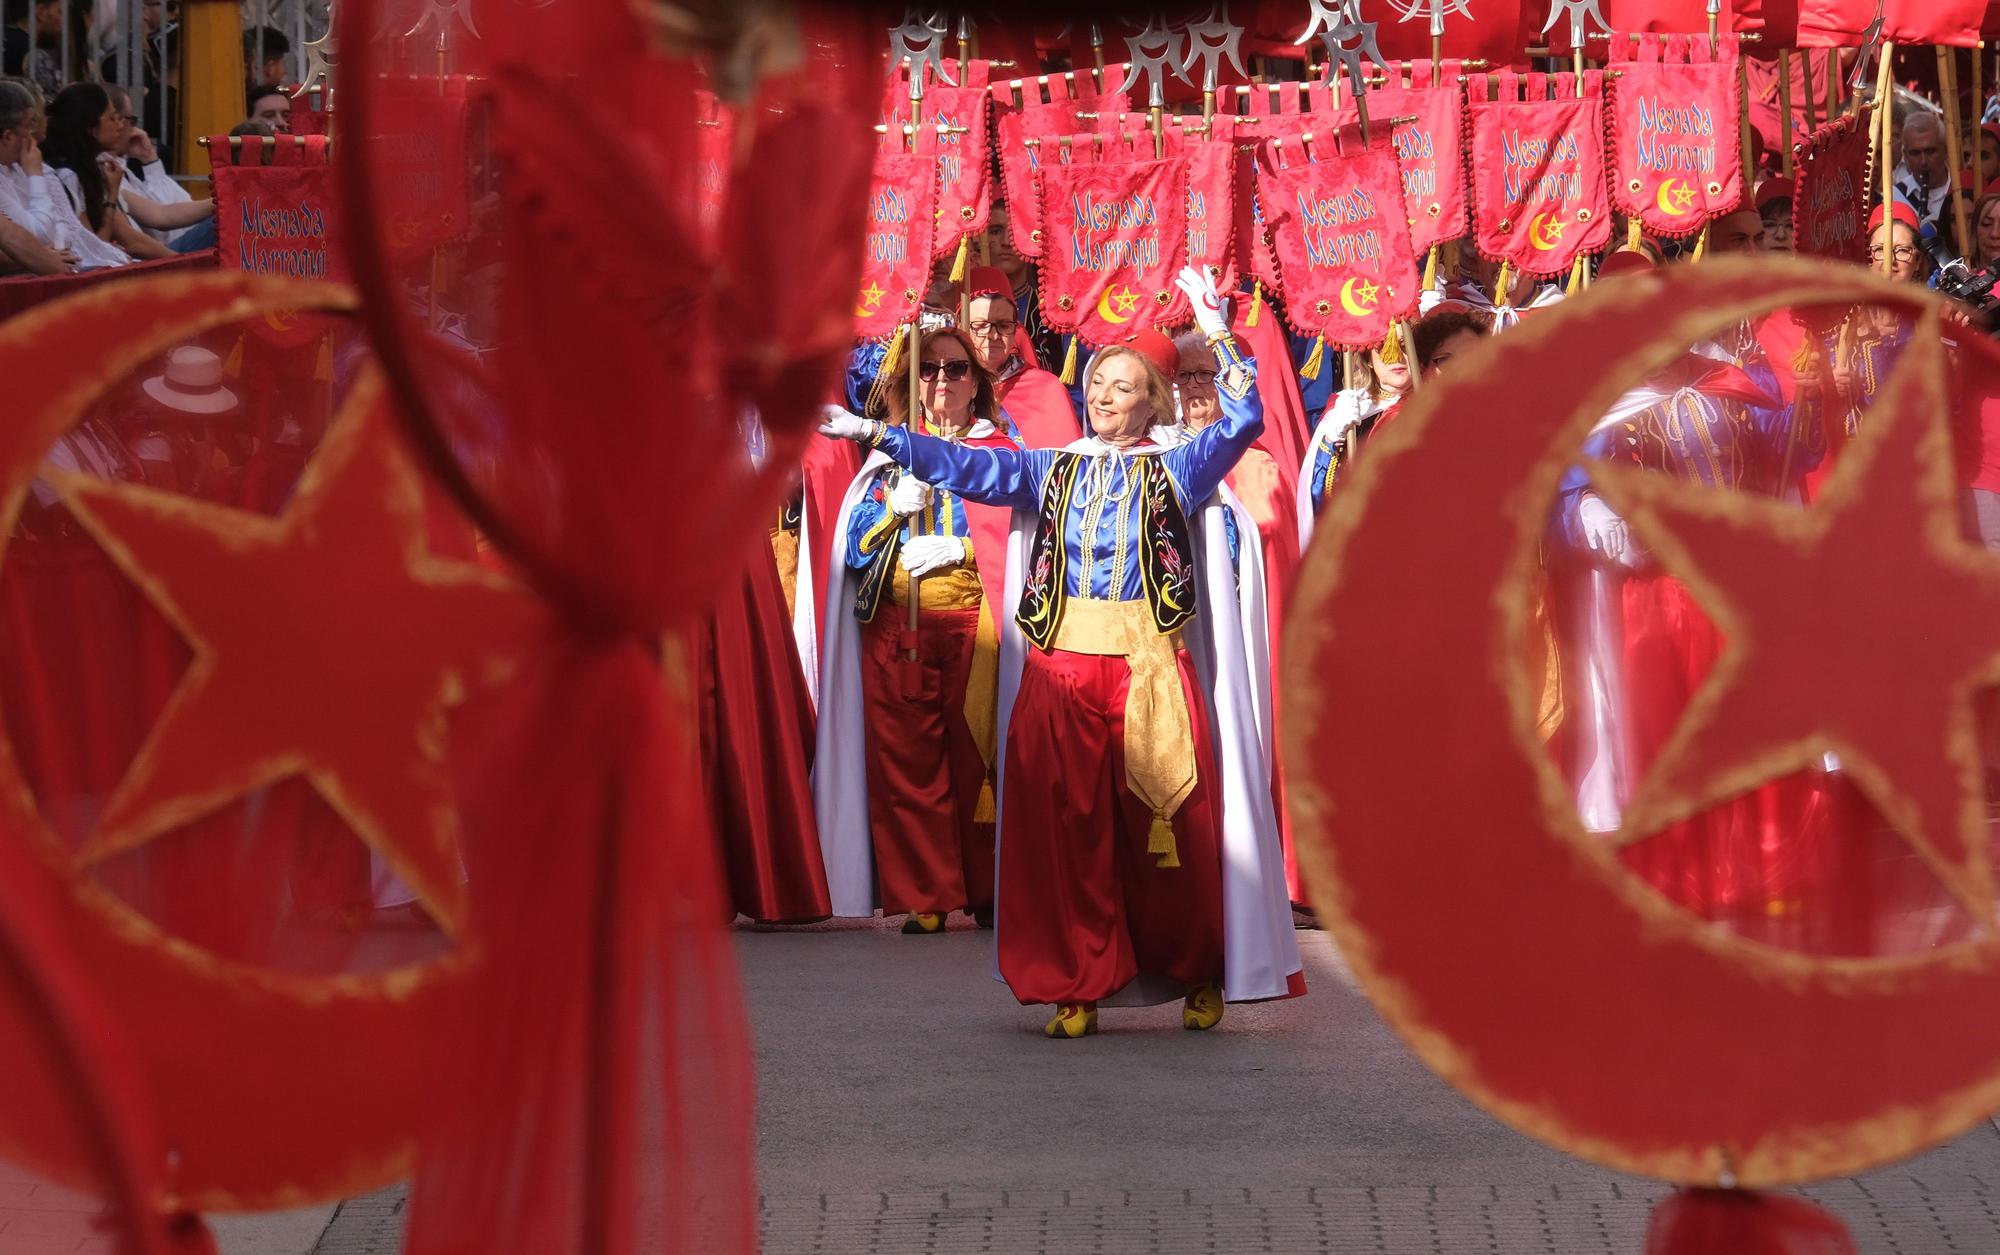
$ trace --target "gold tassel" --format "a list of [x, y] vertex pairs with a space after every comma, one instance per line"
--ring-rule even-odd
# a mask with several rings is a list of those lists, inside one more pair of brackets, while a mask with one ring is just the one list
[[1512, 270], [1511, 261], [1503, 261], [1497, 276], [1493, 296], [1493, 304], [1497, 307], [1505, 307], [1510, 305], [1509, 292], [1512, 285]]
[[1257, 327], [1262, 307], [1261, 280], [1253, 281], [1253, 299], [1248, 313], [1246, 317], [1246, 327]]
[[1705, 225], [1698, 236], [1690, 260], [1697, 261], [1701, 260], [1705, 253], [1709, 235], [1709, 228]]
[[1318, 336], [1315, 340], [1312, 348], [1300, 369], [1299, 373], [1301, 378], [1315, 380], [1319, 378], [1323, 370], [1325, 351], [1325, 342], [1323, 336]]
[[1392, 322], [1388, 335], [1380, 350], [1380, 358], [1384, 365], [1399, 365], [1403, 359], [1402, 343], [1397, 324]]
[[1434, 244], [1428, 251], [1421, 283], [1421, 289], [1427, 291], [1433, 289], [1436, 285], [1439, 256], [1439, 246]]
[[232, 378], [240, 378], [242, 366], [244, 343], [244, 337], [239, 335], [224, 364], [225, 373]]
[[1573, 264], [1566, 286], [1566, 295], [1574, 296], [1582, 289], [1583, 279], [1587, 264], [1587, 255], [1579, 254]]
[[1155, 811], [1149, 833], [1148, 854], [1158, 856], [1157, 868], [1177, 868], [1181, 866], [1178, 857], [1176, 840], [1169, 815]]
[[997, 817], [995, 797], [990, 779], [983, 781], [976, 804], [973, 822], [983, 824], [995, 823]]
[[877, 373], [878, 379], [894, 377], [899, 372], [904, 345], [905, 337], [900, 330], [889, 339], [886, 353]]
[[1625, 250], [1633, 252], [1641, 252], [1643, 237], [1641, 219], [1637, 215], [1629, 217]]
[[314, 382], [331, 383], [334, 376], [330, 345], [330, 336], [323, 336], [319, 345], [313, 376]]
[[969, 247], [970, 235], [961, 237], [949, 277], [951, 282], [955, 284], [963, 282], [966, 278], [969, 256]]
[[1077, 338], [1073, 333], [1068, 339], [1065, 355], [1059, 377], [1059, 381], [1066, 386], [1072, 385], [1076, 382], [1077, 366]]

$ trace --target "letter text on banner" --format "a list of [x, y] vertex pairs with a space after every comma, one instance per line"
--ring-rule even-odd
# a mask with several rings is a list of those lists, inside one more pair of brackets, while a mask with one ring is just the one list
[[1218, 290], [1228, 293], [1236, 287], [1234, 203], [1236, 199], [1238, 152], [1233, 138], [1185, 136], [1180, 147], [1188, 162], [1187, 247], [1188, 264], [1209, 269], [1216, 279]]
[[1860, 263], [1866, 260], [1866, 228], [1868, 139], [1858, 114], [1822, 126], [1799, 148], [1796, 163], [1797, 180], [1793, 203], [1796, 248], [1798, 253]]
[[[1415, 253], [1422, 255], [1435, 245], [1462, 237], [1467, 229], [1468, 201], [1464, 159], [1464, 91], [1457, 81], [1462, 63], [1448, 62], [1441, 67], [1441, 76], [1435, 84], [1428, 59], [1408, 64], [1408, 86], [1398, 77], [1366, 94], [1371, 119], [1412, 118], [1393, 127], [1392, 137], [1401, 171], [1402, 191]], [[1352, 106], [1341, 109], [1343, 122], [1358, 120]]]
[[[922, 124], [939, 170], [936, 226], [932, 241], [932, 257], [952, 255], [964, 239], [984, 233], [990, 218], [991, 194], [987, 78], [990, 68], [986, 61], [973, 61], [967, 65], [967, 83], [951, 87], [935, 81], [926, 84], [921, 102]], [[892, 76], [886, 112], [890, 126], [898, 127], [909, 118], [907, 74]]]
[[1574, 74], [1497, 74], [1498, 99], [1488, 100], [1477, 84], [1470, 105], [1472, 124], [1472, 207], [1474, 244], [1481, 254], [1538, 277], [1566, 273], [1577, 257], [1603, 249], [1612, 238], [1603, 144], [1602, 73], [1590, 70], [1584, 77], [1584, 94], [1578, 97]]
[[1376, 134], [1374, 144], [1362, 145], [1357, 128], [1344, 128], [1337, 134], [1317, 133], [1310, 144], [1311, 160], [1300, 141], [1269, 140], [1258, 156], [1258, 190], [1270, 220], [1287, 319], [1294, 331], [1319, 335], [1336, 347], [1361, 348], [1382, 344], [1392, 321], [1416, 315], [1420, 281], [1402, 196], [1402, 174], [1392, 136]]
[[1648, 234], [1676, 238], [1697, 233], [1708, 221], [1736, 210], [1744, 199], [1739, 124], [1741, 101], [1737, 72], [1737, 36], [1721, 36], [1716, 57], [1709, 56], [1707, 37], [1648, 35], [1634, 49], [1630, 40], [1613, 40], [1611, 98], [1612, 201], [1617, 208], [1640, 219]]
[[866, 338], [885, 336], [916, 316], [929, 281], [937, 190], [937, 159], [932, 151], [902, 152], [898, 136], [891, 135], [875, 159], [866, 210], [862, 278], [854, 309], [856, 336]]
[[1248, 98], [1250, 122], [1227, 123], [1221, 113], [1211, 125], [1237, 125], [1237, 140], [1258, 141], [1257, 149], [1240, 157], [1237, 166], [1234, 257], [1240, 269], [1273, 293], [1279, 289], [1280, 274], [1257, 185], [1258, 153], [1264, 152], [1263, 143], [1273, 139], [1292, 141], [1313, 130], [1330, 133], [1338, 129], [1339, 120], [1325, 83], [1284, 82], [1276, 85], [1254, 85]]
[[1103, 161], [1096, 158], [1094, 145], [1075, 143], [1070, 164], [1044, 165], [1042, 175], [1046, 252], [1040, 268], [1044, 316], [1054, 329], [1077, 332], [1087, 344], [1113, 343], [1144, 327], [1186, 321], [1192, 314], [1173, 279], [1186, 264], [1188, 169], [1186, 157], [1135, 159], [1115, 141], [1107, 144]]
[[[226, 136], [215, 136], [209, 141], [218, 235], [218, 266], [275, 278], [350, 281], [349, 262], [337, 228], [340, 198], [333, 181], [326, 136], [280, 136], [270, 146], [271, 165], [260, 164], [265, 148], [259, 137], [245, 137], [237, 150]], [[246, 323], [246, 328], [268, 344], [295, 348], [314, 340], [327, 330], [327, 317], [300, 311], [277, 311]]]
[[[1017, 254], [1027, 259], [1040, 259], [1043, 249], [1039, 171], [1042, 160], [1056, 160], [1054, 137], [1090, 129], [1078, 115], [1125, 111], [1130, 105], [1123, 92], [1096, 93], [1087, 77], [1047, 76], [1046, 85], [1054, 99], [1045, 103], [1036, 98], [1042, 83], [1037, 78], [1022, 81], [1027, 100], [1018, 108], [1011, 105], [1011, 86], [1007, 83], [994, 84], [993, 88], [1004, 197], [1008, 208], [1009, 236]], [[1031, 138], [1038, 142], [1031, 146], [1024, 142]]]
[[382, 101], [381, 126], [370, 147], [378, 176], [385, 241], [395, 261], [407, 261], [464, 236], [469, 224], [468, 183], [472, 173], [467, 154], [467, 81], [461, 74], [444, 78], [387, 76], [379, 88]]

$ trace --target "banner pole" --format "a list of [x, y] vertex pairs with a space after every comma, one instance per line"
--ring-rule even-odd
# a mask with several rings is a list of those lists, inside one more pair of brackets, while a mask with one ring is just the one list
[[[911, 431], [920, 433], [924, 428], [921, 404], [921, 330], [923, 308], [921, 300], [908, 330], [908, 372], [909, 402], [907, 422]], [[920, 576], [913, 575], [909, 577], [904, 656], [907, 666], [913, 669], [920, 661]], [[923, 92], [923, 64], [914, 58], [908, 60], [910, 79], [910, 128], [904, 133], [907, 151], [915, 152], [917, 148], [917, 132], [921, 124], [921, 107]]]
[[1811, 66], [1811, 52], [1802, 48], [1798, 53], [1802, 83], [1803, 105], [1809, 136], [1818, 126], [1815, 95]]
[[1950, 166], [1949, 183], [1956, 245], [1961, 253], [1969, 255], [1972, 251], [1968, 235], [1968, 215], [1959, 184], [1962, 154], [1956, 61], [1956, 52], [1940, 45], [1936, 50], [1940, 92], [1943, 106], [1948, 158]]
[[1778, 91], [1781, 143], [1781, 172], [1786, 179], [1794, 177], [1792, 133], [1793, 129], [1791, 81], [1792, 73], [1791, 53], [1781, 49], [1778, 54]]
[[1892, 147], [1893, 99], [1890, 86], [1893, 72], [1892, 63], [1895, 46], [1893, 40], [1882, 43], [1878, 68], [1875, 108], [1878, 137], [1875, 158], [1882, 198], [1886, 235], [1881, 264], [1883, 275], [1890, 275], [1893, 263], [1893, 231], [1890, 207], [1894, 200]]

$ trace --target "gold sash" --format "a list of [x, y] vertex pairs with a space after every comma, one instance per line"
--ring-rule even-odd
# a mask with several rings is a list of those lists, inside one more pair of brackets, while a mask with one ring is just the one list
[[1125, 766], [1128, 788], [1154, 811], [1147, 852], [1157, 856], [1159, 867], [1180, 867], [1171, 819], [1197, 783], [1192, 724], [1176, 661], [1181, 634], [1157, 632], [1144, 600], [1116, 601], [1071, 596], [1065, 606], [1050, 647], [1078, 654], [1125, 657], [1131, 673], [1125, 705]]

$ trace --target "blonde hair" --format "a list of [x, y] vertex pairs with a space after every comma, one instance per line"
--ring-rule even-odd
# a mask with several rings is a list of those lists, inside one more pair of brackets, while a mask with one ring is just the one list
[[[1113, 357], [1128, 356], [1136, 360], [1142, 368], [1146, 394], [1151, 410], [1151, 419], [1155, 424], [1177, 422], [1173, 385], [1152, 360], [1136, 349], [1127, 345], [1113, 345], [1101, 349], [1090, 361], [1090, 374], [1094, 375], [1102, 364]], [[1088, 389], [1086, 385], [1086, 401], [1088, 401]]]

